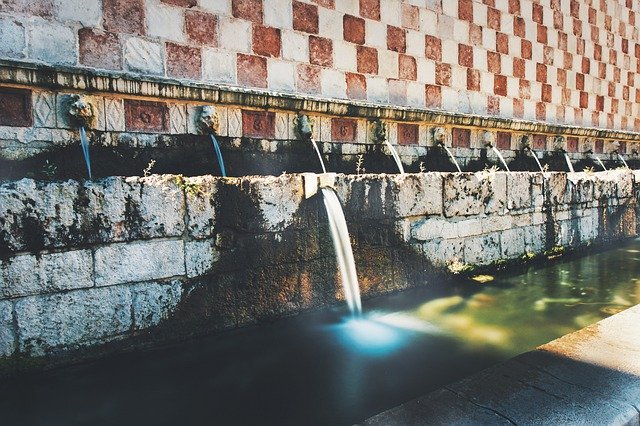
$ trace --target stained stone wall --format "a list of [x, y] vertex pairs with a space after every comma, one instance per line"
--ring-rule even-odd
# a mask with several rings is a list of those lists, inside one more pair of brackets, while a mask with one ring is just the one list
[[[337, 303], [343, 299], [322, 201], [318, 195], [305, 198], [305, 188], [313, 187], [315, 177], [287, 174], [276, 177], [217, 178], [210, 176], [187, 178], [171, 175], [155, 175], [147, 177], [115, 177], [92, 181], [43, 182], [26, 179], [0, 184], [0, 355], [5, 358], [64, 357], [95, 349], [166, 340], [235, 327]], [[493, 173], [382, 175], [338, 175], [334, 185], [347, 216], [362, 293], [366, 297], [432, 283], [449, 273], [449, 265], [487, 265], [541, 253], [558, 246], [573, 248], [615, 241], [636, 235], [636, 212], [640, 183], [640, 172], [614, 171], [606, 173]]]

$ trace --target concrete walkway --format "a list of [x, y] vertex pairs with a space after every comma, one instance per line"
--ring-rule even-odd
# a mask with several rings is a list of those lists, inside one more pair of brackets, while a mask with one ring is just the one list
[[640, 304], [583, 329], [565, 336], [524, 354], [366, 420], [364, 425], [509, 424], [539, 425], [562, 424], [598, 425], [619, 424], [640, 425]]

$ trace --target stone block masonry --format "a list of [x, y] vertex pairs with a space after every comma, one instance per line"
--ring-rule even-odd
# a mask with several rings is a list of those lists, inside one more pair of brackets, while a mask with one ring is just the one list
[[[154, 175], [144, 178], [113, 177], [89, 182], [43, 182], [26, 179], [0, 184], [0, 356], [17, 358], [81, 356], [89, 348], [121, 347], [131, 344], [178, 338], [236, 327], [341, 302], [343, 298], [321, 196], [305, 199], [303, 175], [285, 174], [278, 177], [219, 178], [208, 176], [188, 178], [170, 175]], [[429, 283], [447, 273], [448, 268], [466, 264], [485, 266], [542, 253], [559, 246], [570, 249], [616, 241], [636, 235], [640, 173], [622, 170], [603, 173], [506, 173], [487, 171], [471, 174], [431, 173], [400, 175], [338, 175], [335, 189], [344, 207], [350, 231], [363, 296], [383, 294]]]
[[307, 0], [205, 0], [181, 1], [159, 0], [89, 0], [85, 1], [11, 0], [0, 4], [0, 58], [59, 66], [77, 66], [87, 70], [116, 71], [212, 84], [226, 84], [302, 94], [442, 110], [622, 130], [640, 130], [640, 91], [637, 87], [640, 70], [640, 38], [637, 23], [640, 7], [636, 1], [500, 1], [442, 0], [423, 2], [400, 0], [323, 1]]

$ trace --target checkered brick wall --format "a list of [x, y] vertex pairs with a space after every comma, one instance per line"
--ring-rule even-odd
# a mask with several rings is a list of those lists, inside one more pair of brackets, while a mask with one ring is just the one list
[[0, 3], [0, 57], [5, 58], [130, 72], [324, 96], [535, 120], [640, 131], [640, 42], [638, 25], [640, 1], [636, 0], [204, 0], [6, 0]]

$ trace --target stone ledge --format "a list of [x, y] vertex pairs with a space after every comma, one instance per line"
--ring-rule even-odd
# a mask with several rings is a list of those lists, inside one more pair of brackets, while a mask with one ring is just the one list
[[442, 424], [496, 423], [505, 424], [637, 424], [640, 420], [640, 329], [636, 326], [640, 320], [640, 304], [583, 329], [560, 338], [529, 352], [364, 421], [365, 425]]
[[445, 111], [422, 109], [354, 101], [322, 98], [296, 94], [257, 90], [230, 86], [205, 84], [167, 78], [143, 76], [129, 73], [99, 71], [74, 67], [57, 67], [14, 61], [1, 60], [0, 65], [0, 83], [11, 85], [104, 93], [199, 102], [238, 105], [249, 107], [301, 111], [331, 115], [367, 118], [379, 118], [402, 121], [425, 122], [442, 125], [449, 125], [529, 132], [637, 141], [640, 137], [640, 133], [627, 131], [562, 125], [524, 120], [455, 113]]

